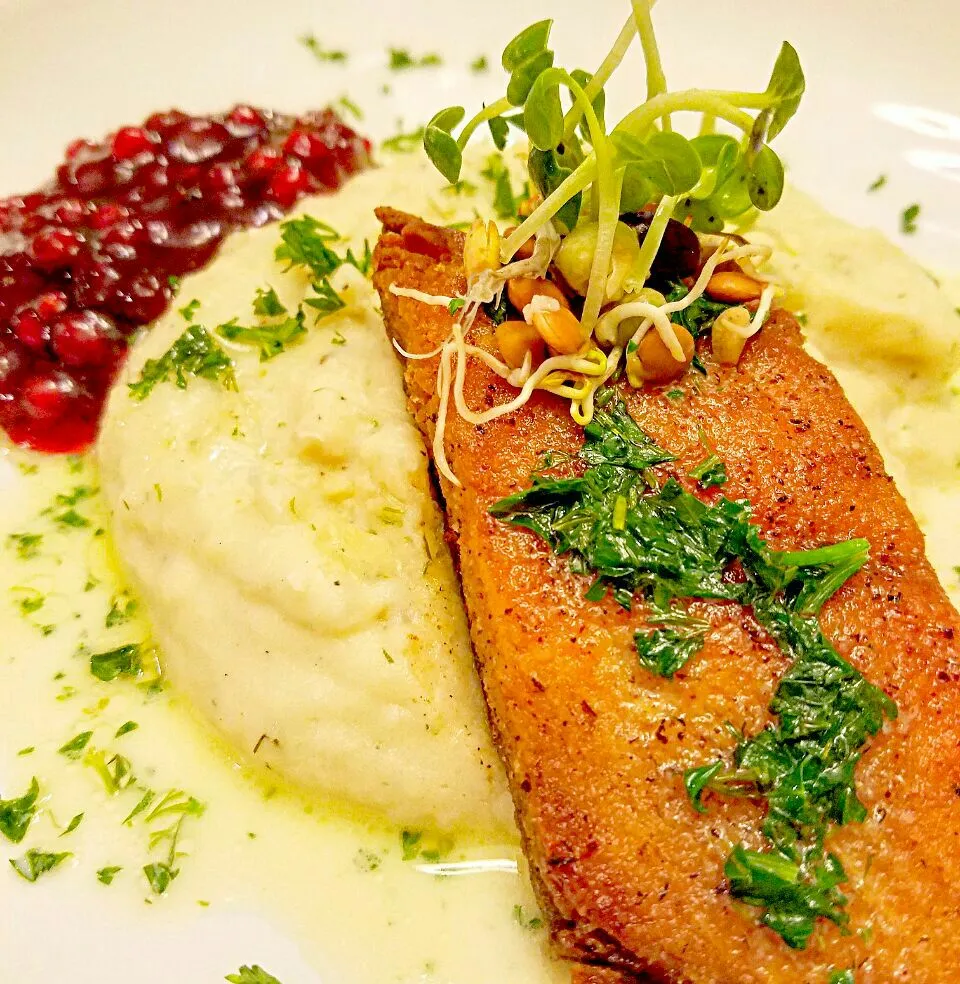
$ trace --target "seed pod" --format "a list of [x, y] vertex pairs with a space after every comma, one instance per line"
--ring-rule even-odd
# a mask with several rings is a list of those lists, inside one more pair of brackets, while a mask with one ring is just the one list
[[712, 352], [717, 362], [726, 365], [737, 365], [747, 341], [753, 333], [750, 328], [752, 319], [750, 312], [744, 306], [730, 307], [721, 313], [714, 321], [711, 331]]
[[534, 367], [544, 360], [546, 352], [546, 346], [539, 332], [534, 326], [522, 321], [513, 320], [504, 322], [495, 329], [495, 336], [498, 348], [506, 364], [514, 369], [521, 368], [529, 352]]
[[652, 329], [645, 334], [638, 347], [627, 355], [626, 365], [629, 382], [635, 387], [640, 387], [645, 382], [664, 383], [680, 377], [692, 361], [695, 345], [693, 337], [687, 329], [682, 326], [674, 324], [673, 329], [684, 355], [684, 362], [676, 360], [662, 340], [656, 330]]

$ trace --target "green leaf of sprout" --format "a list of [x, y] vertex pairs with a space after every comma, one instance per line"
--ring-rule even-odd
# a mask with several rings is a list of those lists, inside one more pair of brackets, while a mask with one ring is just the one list
[[782, 196], [784, 184], [784, 168], [779, 156], [767, 145], [763, 145], [750, 167], [747, 179], [747, 186], [751, 202], [761, 211], [768, 211], [775, 207]]
[[560, 98], [560, 86], [564, 81], [566, 73], [560, 68], [549, 68], [540, 73], [533, 84], [524, 105], [524, 117], [527, 124], [527, 134], [533, 145], [543, 151], [554, 149], [562, 142], [564, 130], [564, 116]]
[[463, 119], [465, 115], [465, 109], [460, 106], [453, 106], [438, 111], [432, 118], [427, 125], [429, 127], [435, 127], [450, 134], [453, 130]]
[[632, 134], [619, 129], [611, 135], [621, 165], [635, 164], [646, 179], [665, 195], [678, 196], [690, 191], [699, 182], [703, 169], [701, 160], [691, 141], [674, 132], [656, 132], [646, 141], [642, 141]]
[[[541, 151], [535, 148], [531, 148], [528, 155], [528, 171], [532, 183], [545, 198], [561, 184], [572, 171], [560, 165], [555, 150]], [[577, 225], [582, 196], [578, 194], [566, 202], [556, 215], [555, 220], [560, 227], [569, 231]]]
[[497, 149], [502, 151], [506, 145], [509, 129], [509, 123], [502, 117], [494, 117], [488, 121], [488, 125], [493, 142]]
[[[508, 83], [506, 97], [513, 106], [520, 106], [524, 105], [537, 78], [545, 71], [551, 68], [554, 62], [554, 52], [546, 50], [534, 55], [515, 68]], [[525, 112], [524, 117], [527, 128], [529, 129], [530, 121]]]
[[459, 179], [462, 166], [462, 152], [457, 142], [449, 132], [436, 126], [428, 126], [424, 129], [423, 138], [423, 147], [429, 159], [441, 174], [452, 184], [456, 183]]
[[549, 38], [553, 23], [553, 19], [545, 19], [529, 26], [514, 37], [503, 50], [501, 62], [504, 69], [509, 72], [513, 72], [518, 66], [546, 48]]
[[799, 57], [791, 43], [784, 41], [774, 66], [766, 91], [773, 101], [773, 112], [767, 128], [766, 137], [768, 141], [774, 139], [783, 129], [796, 112], [798, 108], [805, 90], [805, 79]]

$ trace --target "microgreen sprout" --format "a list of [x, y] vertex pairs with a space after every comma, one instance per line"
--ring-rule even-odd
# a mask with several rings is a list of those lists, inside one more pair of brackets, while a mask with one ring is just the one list
[[[711, 232], [754, 208], [768, 211], [776, 205], [783, 191], [784, 167], [768, 143], [779, 134], [796, 111], [804, 91], [804, 77], [796, 50], [784, 42], [766, 87], [758, 92], [711, 89], [668, 90], [652, 25], [649, 0], [633, 0], [632, 11], [613, 46], [595, 73], [559, 68], [549, 44], [552, 20], [542, 20], [524, 29], [505, 46], [500, 63], [509, 75], [505, 96], [487, 104], [469, 120], [463, 107], [453, 106], [438, 111], [424, 129], [423, 144], [431, 161], [449, 182], [459, 181], [465, 145], [485, 123], [498, 147], [504, 145], [510, 124], [525, 131], [529, 140], [528, 169], [532, 183], [544, 200], [502, 244], [502, 260], [508, 263], [520, 246], [552, 220], [566, 233], [587, 217], [598, 223], [590, 280], [581, 321], [585, 335], [592, 331], [599, 316], [611, 262], [615, 230], [622, 213], [648, 203], [657, 204], [656, 218], [645, 238], [630, 281], [643, 287], [671, 216], [688, 218], [694, 229]], [[647, 65], [647, 99], [610, 128], [605, 121], [605, 86], [633, 43], [639, 39]], [[701, 114], [701, 134], [691, 140], [672, 130], [673, 115]], [[728, 124], [736, 135], [712, 132], [718, 120]]]

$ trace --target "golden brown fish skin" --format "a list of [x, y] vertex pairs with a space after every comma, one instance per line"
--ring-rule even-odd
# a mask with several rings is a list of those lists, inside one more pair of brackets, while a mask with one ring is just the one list
[[[677, 386], [620, 392], [634, 418], [662, 445], [680, 456], [672, 469], [680, 481], [705, 455], [700, 431], [728, 466], [724, 495], [750, 499], [761, 534], [775, 547], [799, 550], [863, 535], [871, 542], [871, 560], [824, 608], [820, 622], [840, 652], [896, 700], [901, 716], [874, 741], [857, 769], [858, 788], [870, 817], [832, 833], [828, 842], [847, 869], [851, 936], [822, 920], [807, 950], [794, 952], [724, 891], [722, 868], [733, 842], [759, 848], [760, 805], [707, 796], [708, 816], [693, 812], [682, 787], [682, 770], [731, 753], [727, 721], [754, 733], [769, 720], [767, 706], [787, 660], [751, 616], [733, 603], [695, 603], [711, 625], [704, 651], [670, 681], [641, 670], [631, 641], [644, 613], [583, 600], [586, 583], [534, 535], [490, 517], [491, 503], [526, 486], [540, 450], [577, 450], [583, 439], [563, 400], [539, 392], [522, 411], [475, 428], [451, 411], [446, 430], [446, 455], [463, 488], [441, 483], [492, 726], [505, 761], [530, 864], [562, 955], [585, 964], [574, 971], [581, 983], [649, 980], [696, 984], [826, 984], [831, 970], [857, 967], [857, 984], [945, 984], [959, 979], [960, 949], [960, 657], [956, 638], [960, 622], [925, 556], [923, 537], [863, 425], [830, 372], [803, 352], [797, 322], [779, 312], [750, 344], [737, 369], [708, 364], [708, 378], [690, 372]], [[383, 209], [384, 232], [375, 254], [375, 275], [390, 335], [411, 353], [432, 350], [447, 337], [452, 321], [446, 310], [390, 294], [391, 283], [446, 295], [463, 291], [462, 236]], [[435, 358], [404, 365], [409, 402], [429, 445], [437, 406]], [[509, 388], [476, 360], [467, 376], [466, 399], [475, 409], [506, 401]], [[492, 347], [489, 324], [477, 325], [470, 341]]]

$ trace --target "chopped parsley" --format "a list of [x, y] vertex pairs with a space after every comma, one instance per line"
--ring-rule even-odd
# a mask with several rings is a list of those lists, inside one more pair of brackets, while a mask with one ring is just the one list
[[111, 607], [105, 619], [105, 627], [110, 628], [127, 623], [136, 613], [138, 608], [138, 602], [124, 591], [112, 598]]
[[470, 68], [473, 73], [483, 73], [489, 70], [489, 61], [486, 55], [479, 56], [470, 63]]
[[115, 738], [119, 738], [138, 729], [139, 725], [134, 721], [130, 720], [119, 726], [115, 733]]
[[118, 873], [122, 871], [122, 866], [107, 866], [98, 870], [96, 874], [98, 881], [105, 885], [110, 885]]
[[427, 53], [421, 56], [414, 56], [406, 49], [389, 48], [389, 55], [388, 68], [393, 71], [402, 71], [412, 69], [435, 67], [442, 65], [442, 57], [436, 53]]
[[451, 842], [441, 839], [427, 839], [422, 830], [403, 829], [400, 836], [401, 852], [403, 861], [421, 860], [428, 863], [437, 863], [445, 853], [449, 851], [452, 846]]
[[364, 114], [360, 107], [350, 98], [345, 94], [338, 99], [337, 104], [356, 119], [361, 122], [364, 118]]
[[509, 171], [500, 153], [493, 153], [487, 159], [486, 166], [481, 172], [482, 176], [494, 183], [494, 198], [493, 203], [495, 214], [501, 219], [516, 219], [519, 202], [513, 192]]
[[142, 645], [137, 643], [123, 645], [112, 650], [90, 655], [90, 669], [92, 674], [103, 682], [110, 682], [121, 676], [138, 676], [142, 668]]
[[410, 153], [418, 151], [422, 145], [425, 127], [421, 126], [411, 131], [402, 131], [402, 125], [398, 125], [398, 132], [381, 143], [381, 150], [396, 153]]
[[726, 483], [727, 477], [725, 463], [715, 454], [711, 454], [688, 473], [690, 477], [695, 479], [703, 489], [720, 486]]
[[520, 903], [513, 906], [513, 915], [515, 920], [521, 928], [532, 932], [543, 928], [544, 922], [542, 917], [538, 915], [531, 916], [527, 914], [524, 908]]
[[918, 228], [917, 224], [917, 220], [920, 214], [921, 208], [920, 204], [914, 203], [909, 206], [902, 212], [901, 219], [901, 232], [908, 235], [915, 234]]
[[15, 859], [10, 859], [9, 863], [18, 874], [29, 882], [36, 882], [39, 877], [55, 868], [73, 855], [69, 852], [55, 853], [47, 852], [36, 849], [29, 849], [23, 857]]
[[67, 835], [76, 830], [84, 818], [84, 813], [82, 812], [73, 817], [60, 835], [62, 837]]
[[348, 56], [345, 51], [337, 49], [330, 49], [324, 48], [318, 38], [312, 33], [302, 35], [298, 40], [300, 44], [310, 52], [318, 61], [326, 63], [334, 63], [343, 64], [348, 60]]
[[58, 753], [63, 755], [68, 758], [76, 760], [80, 758], [90, 741], [93, 735], [93, 731], [84, 731], [77, 735], [58, 749]]
[[35, 815], [36, 805], [40, 790], [38, 781], [34, 776], [26, 793], [20, 797], [8, 800], [0, 800], [0, 833], [13, 843], [21, 843]]
[[461, 297], [454, 297], [449, 303], [447, 307], [449, 313], [453, 315], [460, 311], [465, 306], [465, 299]]
[[19, 533], [8, 534], [7, 541], [9, 546], [15, 548], [18, 558], [22, 560], [28, 560], [33, 559], [39, 555], [39, 551], [43, 540], [43, 534]]
[[23, 587], [16, 587], [11, 589], [14, 594], [18, 596], [17, 602], [21, 615], [25, 617], [35, 613], [44, 607], [46, 600], [46, 596], [36, 589]]
[[253, 327], [247, 327], [239, 325], [236, 318], [217, 327], [217, 333], [227, 340], [256, 347], [259, 351], [261, 362], [267, 361], [284, 352], [287, 346], [304, 337], [307, 332], [304, 313], [301, 308], [294, 316], [283, 317], [271, 323]]
[[282, 984], [279, 980], [258, 965], [247, 966], [245, 965], [240, 967], [239, 971], [235, 974], [226, 975], [225, 980], [231, 984]]
[[[720, 498], [708, 505], [683, 489], [673, 476], [661, 481], [649, 470], [673, 460], [638, 427], [620, 402], [605, 401], [585, 430], [585, 445], [571, 463], [581, 465], [582, 473], [558, 478], [536, 473], [531, 487], [492, 505], [492, 515], [535, 532], [559, 554], [568, 555], [572, 571], [595, 578], [585, 597], [600, 601], [608, 592], [628, 610], [637, 596], [646, 602], [648, 628], [637, 632], [635, 641], [641, 666], [666, 678], [679, 671], [701, 648], [708, 626], [693, 617], [687, 604], [694, 599], [724, 599], [744, 605], [793, 662], [780, 682], [769, 709], [777, 720], [755, 736], [742, 736], [729, 767], [723, 760], [686, 772], [685, 783], [694, 809], [704, 811], [703, 793], [764, 799], [769, 807], [761, 829], [768, 847], [758, 851], [735, 845], [724, 871], [733, 896], [761, 909], [761, 921], [793, 947], [805, 948], [820, 917], [847, 927], [846, 898], [838, 887], [847, 880], [840, 861], [824, 847], [831, 826], [863, 821], [867, 814], [855, 791], [853, 772], [868, 742], [897, 711], [892, 701], [840, 655], [822, 633], [816, 616], [823, 604], [866, 562], [869, 546], [861, 539], [805, 551], [775, 551], [760, 537], [747, 502]], [[726, 577], [734, 564], [743, 577]]]
[[190, 378], [201, 378], [217, 382], [226, 390], [237, 391], [233, 362], [214, 338], [202, 325], [190, 324], [183, 333], [161, 357], [147, 360], [141, 372], [139, 380], [128, 385], [131, 397], [142, 402], [158, 384], [172, 379], [178, 388], [186, 389]]
[[330, 284], [329, 279], [325, 278], [321, 281], [313, 283], [312, 288], [316, 296], [306, 299], [304, 303], [316, 312], [318, 320], [328, 316], [345, 307], [345, 302]]
[[888, 179], [886, 174], [880, 174], [868, 187], [868, 192], [874, 192], [879, 190], [885, 186]]

